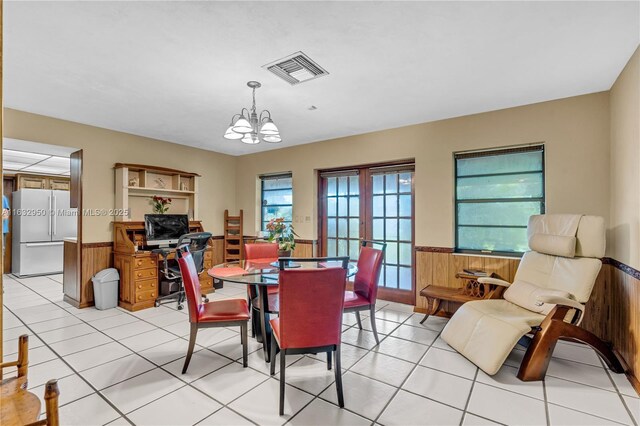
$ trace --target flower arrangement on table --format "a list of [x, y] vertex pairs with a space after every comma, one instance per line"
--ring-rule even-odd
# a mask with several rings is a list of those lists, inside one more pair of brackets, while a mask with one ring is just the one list
[[151, 202], [153, 206], [153, 212], [159, 214], [163, 214], [167, 212], [172, 202], [172, 199], [158, 196], [153, 196]]
[[295, 237], [299, 236], [295, 232], [292, 226], [285, 223], [283, 217], [271, 219], [266, 225], [266, 229], [269, 233], [268, 240], [270, 242], [278, 242], [279, 256], [282, 257], [286, 257], [290, 256], [291, 252], [295, 247]]

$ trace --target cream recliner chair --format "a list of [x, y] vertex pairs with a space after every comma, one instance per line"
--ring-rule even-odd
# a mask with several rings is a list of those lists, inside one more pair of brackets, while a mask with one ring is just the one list
[[556, 343], [560, 337], [583, 342], [593, 347], [613, 371], [620, 373], [624, 371], [620, 362], [608, 346], [593, 334], [578, 326], [582, 320], [584, 307], [589, 298], [602, 264], [600, 259], [605, 254], [605, 226], [603, 217], [559, 214], [530, 216], [527, 231], [530, 250], [523, 256], [512, 284], [493, 278], [479, 278], [478, 281], [507, 287], [503, 299], [471, 301], [461, 306], [442, 331], [442, 339], [488, 374], [493, 375], [498, 371], [511, 351], [521, 338], [530, 332], [534, 334], [518, 372], [518, 378], [527, 381], [543, 379]]

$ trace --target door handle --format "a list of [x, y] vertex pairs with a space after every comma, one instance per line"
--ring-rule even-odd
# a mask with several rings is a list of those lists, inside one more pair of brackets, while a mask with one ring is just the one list
[[63, 242], [48, 242], [46, 243], [29, 243], [23, 244], [27, 247], [35, 247], [52, 246], [56, 246], [63, 245]]
[[51, 198], [53, 198], [53, 210], [52, 214], [53, 222], [53, 235], [56, 235], [57, 233], [57, 199], [55, 195]]
[[[52, 219], [53, 218], [49, 217], [48, 230], [48, 235], [52, 235]], [[52, 211], [52, 196], [50, 196], [48, 197], [48, 201], [49, 207], [48, 205], [49, 211], [49, 215], [51, 215]]]

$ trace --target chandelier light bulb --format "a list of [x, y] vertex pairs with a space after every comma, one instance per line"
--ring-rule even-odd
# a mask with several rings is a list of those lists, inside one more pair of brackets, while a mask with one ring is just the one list
[[252, 131], [253, 129], [249, 121], [243, 116], [236, 121], [236, 122], [232, 128], [233, 131], [237, 133], [248, 133]]
[[233, 129], [233, 126], [229, 126], [224, 135], [224, 138], [232, 140], [237, 140], [242, 138], [243, 136], [243, 134], [235, 132]]

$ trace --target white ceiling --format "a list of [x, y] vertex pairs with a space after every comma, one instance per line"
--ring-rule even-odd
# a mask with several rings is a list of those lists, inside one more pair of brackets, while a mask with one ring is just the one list
[[70, 176], [70, 154], [78, 149], [73, 148], [8, 138], [3, 138], [2, 170], [6, 172], [15, 172]]
[[[560, 98], [608, 90], [640, 42], [640, 2], [144, 2], [5, 2], [4, 34], [5, 38], [4, 106], [236, 155]], [[245, 84], [250, 79], [264, 83], [257, 93], [257, 107], [270, 109], [284, 142], [251, 146], [221, 138], [233, 114], [250, 105], [250, 91]], [[296, 86], [290, 86], [261, 67], [301, 49], [331, 74]]]

